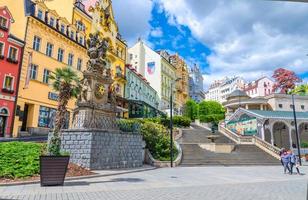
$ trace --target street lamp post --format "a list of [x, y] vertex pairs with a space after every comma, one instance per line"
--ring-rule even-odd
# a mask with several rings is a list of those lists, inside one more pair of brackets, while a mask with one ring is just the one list
[[295, 106], [294, 94], [292, 94], [292, 101], [293, 107], [292, 105], [293, 109], [294, 121], [296, 136], [297, 146], [298, 153], [300, 166], [301, 164], [302, 166], [301, 159], [300, 144], [299, 140], [299, 136], [297, 124], [297, 120]]
[[170, 165], [172, 169], [173, 166], [173, 89], [174, 83], [175, 83], [180, 80], [181, 80], [181, 78], [177, 78], [175, 81], [171, 81], [171, 87], [170, 104]]

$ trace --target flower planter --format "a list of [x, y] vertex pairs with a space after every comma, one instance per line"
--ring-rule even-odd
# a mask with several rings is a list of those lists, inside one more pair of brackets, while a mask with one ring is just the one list
[[64, 181], [67, 169], [69, 162], [69, 156], [40, 156], [40, 180], [41, 186], [62, 186], [64, 183]]

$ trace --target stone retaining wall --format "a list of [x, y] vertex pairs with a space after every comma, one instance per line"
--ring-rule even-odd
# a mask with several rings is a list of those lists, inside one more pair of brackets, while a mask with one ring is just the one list
[[109, 169], [126, 168], [141, 167], [143, 165], [144, 157], [144, 147], [145, 145], [141, 135], [137, 134], [133, 134], [121, 133], [117, 131], [89, 130], [64, 130], [62, 136], [62, 150], [70, 153], [70, 161], [83, 167], [93, 170]]

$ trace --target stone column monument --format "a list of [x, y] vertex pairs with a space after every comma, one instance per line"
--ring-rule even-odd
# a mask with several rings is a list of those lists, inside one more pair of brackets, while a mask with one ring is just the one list
[[106, 59], [106, 55], [108, 47], [108, 42], [103, 39], [99, 39], [99, 34], [90, 34], [90, 38], [87, 42], [88, 48], [88, 52], [89, 60], [87, 64], [87, 70], [83, 72], [82, 91], [77, 103], [77, 108], [74, 113], [73, 122], [73, 129], [79, 129], [81, 128], [86, 129], [100, 129], [112, 131], [110, 130], [118, 130], [116, 124], [116, 103], [114, 90], [112, 85], [113, 81], [110, 68], [107, 67]]
[[83, 72], [83, 76], [81, 93], [77, 103], [77, 107], [74, 112], [72, 129], [66, 130], [62, 132], [62, 150], [70, 153], [70, 161], [88, 169], [100, 169], [121, 168], [140, 167], [143, 163], [143, 143], [141, 135], [130, 133], [123, 133], [118, 129], [116, 121], [116, 98], [114, 89], [112, 85], [113, 81], [110, 68], [107, 67], [106, 59], [106, 55], [108, 47], [108, 43], [105, 39], [101, 39], [98, 34], [91, 34], [87, 42], [89, 60], [87, 64], [87, 70]]

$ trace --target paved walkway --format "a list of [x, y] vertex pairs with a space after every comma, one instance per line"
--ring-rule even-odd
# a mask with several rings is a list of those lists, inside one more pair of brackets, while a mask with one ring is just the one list
[[[296, 175], [286, 175], [282, 173], [282, 167], [278, 166], [264, 167], [193, 167], [165, 168], [140, 172], [104, 177], [71, 181], [67, 181], [64, 187], [49, 187], [41, 188], [39, 184], [16, 186], [0, 187], [0, 199], [33, 199], [37, 200], [54, 199], [60, 200], [64, 199], [85, 200], [116, 200], [120, 199], [131, 200], [152, 200], [172, 199], [181, 200], [202, 200], [206, 199], [225, 200], [255, 200], [267, 199], [280, 200], [306, 200], [307, 186], [307, 175], [302, 176]], [[303, 167], [302, 171], [308, 175], [308, 167]]]

